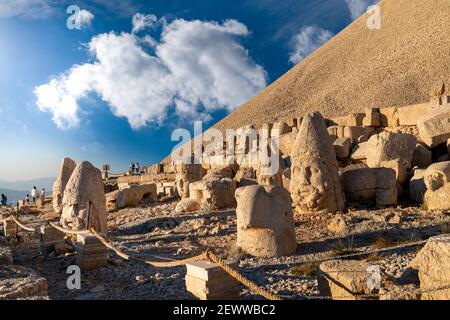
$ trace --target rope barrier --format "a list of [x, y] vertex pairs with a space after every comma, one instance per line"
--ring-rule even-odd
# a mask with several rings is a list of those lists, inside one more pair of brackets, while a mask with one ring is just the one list
[[32, 232], [35, 233], [36, 231], [36, 229], [28, 227], [27, 227], [17, 220], [15, 216], [14, 215], [10, 215], [10, 218], [21, 228], [26, 231]]
[[[123, 259], [130, 261], [132, 260], [141, 262], [148, 265], [159, 268], [178, 267], [197, 261], [206, 260], [216, 264], [228, 274], [242, 284], [257, 294], [269, 300], [282, 300], [281, 296], [277, 295], [258, 285], [242, 275], [236, 270], [230, 266], [222, 259], [210, 251], [207, 251], [199, 255], [186, 259], [167, 262], [151, 261], [131, 256], [122, 251], [112, 244], [94, 229], [85, 230], [81, 231], [65, 229], [52, 222], [46, 221], [50, 226], [66, 234], [79, 235], [85, 235], [89, 233], [95, 237], [106, 247], [110, 249]], [[312, 259], [303, 261], [295, 265], [309, 263], [318, 263], [331, 260], [341, 259], [383, 252], [419, 245], [426, 243], [428, 239], [413, 242], [385, 248], [370, 250], [363, 252], [348, 254], [320, 259]], [[410, 292], [419, 294], [423, 293], [450, 289], [450, 284], [441, 286], [423, 289], [403, 289], [403, 292]], [[335, 297], [331, 296], [302, 296], [302, 298], [309, 299], [329, 300], [330, 299], [345, 299], [350, 296]], [[13, 214], [9, 215], [18, 226], [27, 231], [36, 232], [35, 229], [27, 227], [15, 218]], [[373, 298], [380, 297], [380, 294], [366, 294], [362, 295], [352, 295], [357, 298]]]

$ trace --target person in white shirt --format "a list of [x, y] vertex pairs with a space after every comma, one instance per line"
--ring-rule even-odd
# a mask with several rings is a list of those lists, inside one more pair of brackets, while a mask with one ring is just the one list
[[31, 195], [32, 201], [34, 204], [38, 195], [38, 192], [36, 187], [34, 186], [31, 191]]

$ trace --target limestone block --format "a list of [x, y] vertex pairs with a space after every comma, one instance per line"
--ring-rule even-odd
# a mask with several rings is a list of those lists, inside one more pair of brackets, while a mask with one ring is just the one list
[[327, 128], [327, 130], [330, 136], [334, 136], [338, 138], [344, 137], [344, 126], [331, 126]]
[[425, 172], [424, 177], [424, 182], [426, 186], [427, 190], [424, 196], [424, 208], [428, 210], [446, 210], [450, 209], [450, 161], [435, 163], [428, 167]]
[[295, 142], [296, 137], [296, 133], [295, 132], [292, 132], [282, 135], [279, 140], [279, 145], [280, 153], [286, 155], [290, 155], [292, 150], [292, 148]]
[[397, 190], [395, 173], [392, 169], [384, 168], [356, 168], [342, 172], [341, 179], [345, 194], [346, 200], [351, 202], [364, 203], [371, 201], [375, 202], [377, 207], [383, 207], [397, 204]]
[[347, 137], [342, 137], [334, 141], [333, 145], [334, 151], [335, 149], [336, 157], [339, 159], [344, 159], [348, 157], [349, 157], [350, 153], [351, 145], [351, 139]]
[[103, 243], [90, 233], [83, 234], [78, 234], [76, 244], [75, 246], [77, 254], [76, 263], [82, 270], [90, 270], [100, 268], [107, 265], [107, 248], [103, 244]]
[[418, 169], [414, 170], [414, 176], [411, 178], [409, 186], [409, 196], [411, 200], [416, 202], [418, 203], [422, 203], [424, 195], [427, 189], [424, 180], [425, 169]]
[[8, 300], [31, 299], [37, 300], [38, 299], [44, 300], [48, 299], [48, 289], [47, 280], [37, 274], [34, 270], [25, 267], [8, 265], [0, 265], [0, 300]]
[[[240, 285], [238, 281], [229, 275], [221, 268], [216, 264], [206, 261], [200, 261], [186, 264], [187, 273], [185, 278], [186, 290], [201, 300], [239, 300], [240, 296]], [[228, 262], [229, 266], [236, 268], [237, 264], [236, 263], [232, 264]]]
[[432, 162], [432, 152], [424, 146], [420, 144], [417, 144], [414, 150], [412, 160], [412, 164], [411, 162], [412, 167], [427, 168]]
[[217, 209], [230, 208], [235, 207], [236, 203], [234, 195], [236, 189], [236, 185], [235, 181], [229, 178], [209, 178], [203, 180], [191, 183], [189, 187], [190, 198], [194, 199], [202, 205], [202, 207], [209, 209]]
[[368, 109], [365, 114], [362, 125], [365, 127], [379, 127], [381, 126], [380, 111], [378, 108], [370, 108], [372, 109]]
[[389, 108], [384, 108], [380, 109], [380, 114], [381, 126], [384, 127], [395, 127], [399, 126], [399, 121], [398, 108], [396, 107], [387, 107]]
[[397, 174], [397, 179], [400, 183], [404, 183], [405, 181], [407, 169], [411, 167], [412, 157], [417, 143], [416, 139], [413, 135], [407, 134], [387, 132], [382, 132], [382, 133], [374, 135], [368, 141], [367, 165], [372, 168], [381, 167], [393, 168]]
[[418, 119], [417, 124], [420, 139], [429, 147], [434, 147], [442, 143], [445, 143], [450, 137], [450, 105], [437, 108], [431, 108], [429, 112], [423, 115]]
[[92, 228], [102, 233], [107, 233], [106, 205], [106, 201], [101, 172], [90, 163], [86, 161], [82, 161], [76, 167], [66, 186], [63, 199], [63, 211], [60, 222], [64, 227], [77, 230], [82, 230]]
[[425, 104], [420, 104], [401, 107], [398, 108], [399, 125], [402, 126], [416, 126], [419, 118], [423, 115], [428, 113], [431, 109], [431, 104], [429, 103], [423, 103]]
[[4, 220], [3, 221], [3, 235], [8, 238], [8, 237], [12, 237], [16, 236], [18, 231], [18, 227], [16, 223], [11, 219], [6, 219]]
[[354, 146], [351, 152], [351, 159], [355, 161], [359, 161], [366, 160], [367, 158], [368, 150], [368, 146], [369, 148], [368, 142], [362, 142]]
[[45, 225], [44, 225], [39, 228], [40, 244], [40, 249], [41, 253], [46, 253], [50, 250], [54, 249], [55, 245], [59, 244], [64, 243], [65, 239], [65, 234], [51, 226]]
[[72, 159], [68, 158], [64, 158], [61, 164], [57, 178], [53, 186], [52, 194], [53, 198], [53, 207], [56, 213], [61, 214], [63, 209], [63, 197], [66, 186], [76, 166], [76, 164]]
[[249, 186], [236, 189], [237, 211], [237, 246], [247, 253], [259, 257], [278, 257], [292, 254], [296, 251], [297, 245], [295, 231], [295, 226], [289, 193], [284, 188], [277, 186]]
[[106, 194], [106, 205], [109, 211], [113, 211], [127, 207], [137, 206], [142, 200], [147, 199], [154, 201], [157, 199], [157, 187], [155, 183], [150, 184], [136, 185], [132, 185], [127, 188], [121, 190], [117, 190], [113, 192]]
[[351, 260], [333, 260], [322, 262], [318, 268], [318, 283], [320, 294], [323, 296], [331, 296], [336, 300], [359, 300], [368, 299], [358, 297], [358, 295], [366, 295], [374, 293], [368, 286], [368, 282], [369, 272], [368, 273], [369, 264], [367, 261]]
[[[429, 289], [433, 287], [448, 285], [450, 282], [450, 235], [443, 235], [441, 236], [433, 237], [428, 240], [426, 244], [419, 252], [415, 258], [411, 262], [410, 266], [418, 271], [421, 289]], [[421, 295], [421, 300], [450, 300], [450, 289], [445, 289], [445, 290], [426, 292]]]
[[346, 137], [350, 138], [352, 143], [359, 143], [367, 141], [369, 139], [370, 131], [371, 133], [370, 128], [366, 127], [358, 126], [348, 126], [344, 127], [344, 137]]
[[335, 153], [326, 128], [324, 120], [321, 114], [317, 112], [309, 114], [304, 118], [295, 142], [291, 156], [292, 165], [291, 170], [291, 181], [290, 186], [292, 199], [297, 208], [303, 211], [332, 212], [343, 210], [345, 207], [344, 199], [339, 178], [339, 168]]
[[342, 126], [362, 126], [363, 124], [363, 119], [365, 118], [365, 114], [363, 113], [352, 113], [345, 116], [341, 117], [332, 118], [331, 121], [337, 125]]
[[181, 200], [177, 205], [175, 209], [176, 212], [196, 212], [201, 210], [201, 204], [196, 200], [189, 198], [184, 198], [186, 199], [181, 199]]
[[290, 126], [285, 122], [275, 122], [272, 129], [271, 136], [273, 136], [276, 134], [279, 136], [281, 136], [288, 133], [292, 131]]

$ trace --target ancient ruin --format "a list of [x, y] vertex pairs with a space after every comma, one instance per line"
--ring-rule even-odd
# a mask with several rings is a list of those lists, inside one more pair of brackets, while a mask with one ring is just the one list
[[323, 117], [318, 112], [306, 115], [304, 118], [296, 139], [291, 155], [292, 161], [290, 190], [294, 204], [304, 211], [329, 211], [333, 212], [343, 210], [345, 206], [343, 195], [339, 179], [338, 170], [338, 165], [333, 147], [327, 131]]
[[237, 220], [237, 246], [246, 252], [252, 255], [262, 257], [277, 257], [291, 254], [295, 252], [297, 245], [295, 238], [295, 230], [290, 198], [288, 192], [281, 187], [277, 186], [248, 186], [240, 188], [236, 191], [237, 209], [236, 208]]
[[61, 165], [57, 178], [53, 186], [53, 205], [55, 212], [61, 214], [63, 210], [63, 197], [66, 186], [76, 166], [76, 162], [69, 158], [64, 158]]
[[84, 230], [92, 228], [103, 233], [107, 233], [106, 214], [106, 202], [103, 182], [102, 181], [101, 172], [90, 163], [86, 161], [82, 161], [76, 167], [65, 188], [63, 200], [63, 210], [60, 222], [64, 227], [79, 230]]

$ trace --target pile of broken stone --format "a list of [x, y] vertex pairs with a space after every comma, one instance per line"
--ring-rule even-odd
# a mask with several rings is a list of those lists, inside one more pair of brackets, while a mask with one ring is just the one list
[[[237, 246], [248, 254], [258, 257], [277, 257], [294, 254], [297, 249], [294, 212], [304, 214], [313, 213], [336, 213], [336, 217], [342, 217], [348, 207], [355, 205], [374, 205], [378, 208], [396, 206], [401, 200], [413, 202], [429, 211], [441, 211], [450, 210], [450, 124], [450, 97], [442, 97], [429, 103], [398, 108], [374, 109], [334, 119], [324, 119], [320, 113], [316, 112], [286, 123], [267, 124], [265, 128], [274, 129], [280, 134], [281, 166], [275, 174], [268, 176], [262, 175], [261, 162], [254, 166], [245, 163], [217, 166], [182, 162], [174, 164], [178, 190], [182, 199], [177, 207], [177, 211], [215, 210], [237, 206]], [[336, 260], [319, 265], [319, 286], [323, 295], [346, 298], [353, 298], [375, 292], [366, 285], [368, 262], [358, 260]], [[450, 236], [442, 236], [430, 239], [411, 264], [417, 271], [421, 290], [450, 284]], [[406, 285], [401, 286], [391, 283], [389, 287], [377, 288], [375, 297], [383, 299], [418, 299], [450, 299], [450, 288], [419, 294]], [[243, 134], [250, 126], [239, 131]], [[236, 151], [247, 148], [237, 146]], [[245, 139], [237, 138], [245, 144]]]

